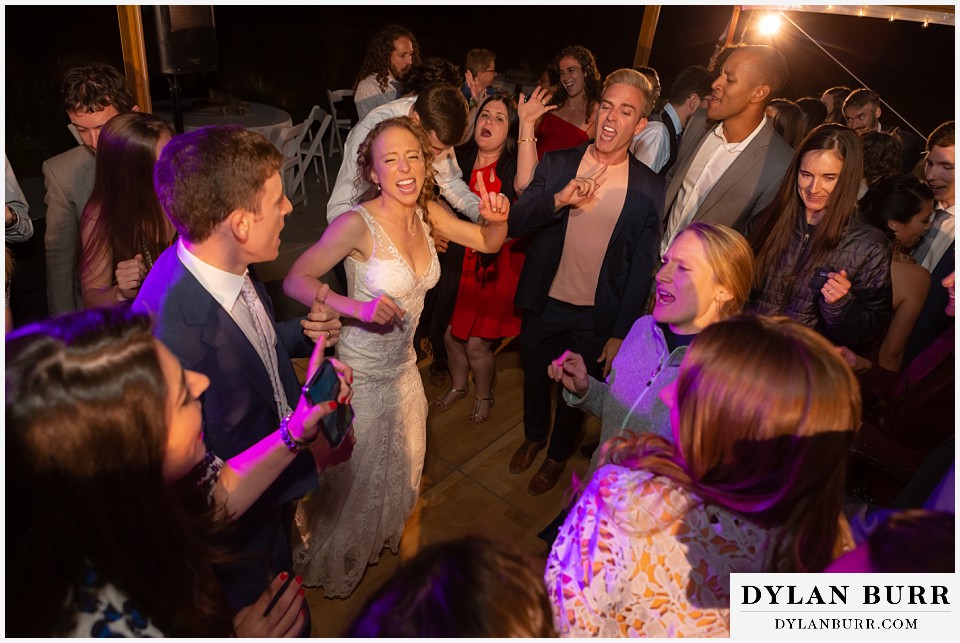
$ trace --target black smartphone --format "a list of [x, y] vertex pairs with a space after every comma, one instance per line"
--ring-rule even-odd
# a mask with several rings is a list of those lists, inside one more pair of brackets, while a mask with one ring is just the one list
[[274, 595], [268, 605], [263, 614], [263, 617], [267, 617], [275, 606], [281, 596], [286, 590], [294, 578], [293, 575], [288, 573], [288, 577]]
[[[335, 367], [329, 359], [324, 359], [320, 366], [304, 387], [302, 391], [312, 405], [332, 400], [336, 401], [340, 393], [340, 383]], [[351, 404], [338, 404], [337, 409], [323, 418], [321, 422], [321, 429], [330, 446], [336, 448], [343, 440], [353, 421], [353, 410]]]

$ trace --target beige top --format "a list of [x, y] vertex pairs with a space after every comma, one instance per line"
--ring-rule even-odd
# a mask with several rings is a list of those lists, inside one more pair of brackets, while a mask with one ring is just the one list
[[[591, 198], [579, 207], [571, 208], [569, 212], [563, 250], [559, 265], [548, 294], [552, 298], [575, 305], [593, 307], [600, 271], [611, 236], [624, 206], [627, 191], [629, 164], [626, 159], [619, 164], [608, 166], [599, 187]], [[601, 165], [588, 148], [579, 165], [577, 176], [593, 176]]]

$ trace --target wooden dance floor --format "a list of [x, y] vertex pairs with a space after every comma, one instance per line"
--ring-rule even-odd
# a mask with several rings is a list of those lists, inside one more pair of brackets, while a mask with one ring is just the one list
[[[407, 560], [423, 546], [471, 534], [479, 534], [511, 542], [535, 557], [540, 572], [546, 559], [547, 545], [535, 535], [553, 519], [569, 501], [571, 472], [583, 477], [590, 462], [577, 451], [569, 462], [560, 483], [552, 490], [537, 497], [527, 494], [526, 487], [545, 457], [546, 450], [540, 452], [533, 466], [523, 474], [513, 475], [507, 470], [510, 457], [523, 438], [522, 411], [522, 371], [519, 365], [519, 353], [514, 342], [497, 355], [497, 377], [494, 394], [496, 402], [488, 420], [480, 425], [469, 425], [465, 419], [472, 409], [473, 389], [471, 381], [470, 394], [442, 414], [431, 406], [428, 419], [426, 457], [419, 501], [413, 514], [406, 523], [398, 555], [385, 548], [378, 564], [369, 567], [355, 592], [347, 599], [325, 599], [321, 588], [305, 590], [313, 621], [313, 636], [338, 637], [373, 592], [394, 573], [402, 561]], [[427, 359], [420, 363], [427, 398], [432, 401], [446, 389], [447, 383], [431, 384]], [[594, 440], [599, 433], [599, 423], [592, 417], [587, 423], [584, 441]], [[306, 360], [297, 360], [301, 379]]]

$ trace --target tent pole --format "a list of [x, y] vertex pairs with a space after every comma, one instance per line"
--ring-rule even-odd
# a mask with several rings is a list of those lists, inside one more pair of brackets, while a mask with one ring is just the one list
[[733, 5], [731, 17], [725, 41], [725, 47], [732, 46], [741, 9], [740, 5]]
[[140, 6], [132, 5], [118, 5], [117, 9], [126, 80], [137, 105], [141, 111], [152, 113], [152, 103], [150, 95]]
[[660, 5], [647, 5], [645, 8], [633, 64], [634, 67], [643, 66], [648, 65], [660, 10]]

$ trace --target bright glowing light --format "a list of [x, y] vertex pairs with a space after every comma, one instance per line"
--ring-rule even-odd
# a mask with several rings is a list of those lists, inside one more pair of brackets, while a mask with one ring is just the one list
[[766, 14], [761, 20], [759, 24], [759, 28], [762, 34], [767, 35], [773, 35], [779, 30], [781, 23], [779, 16], [775, 14]]

